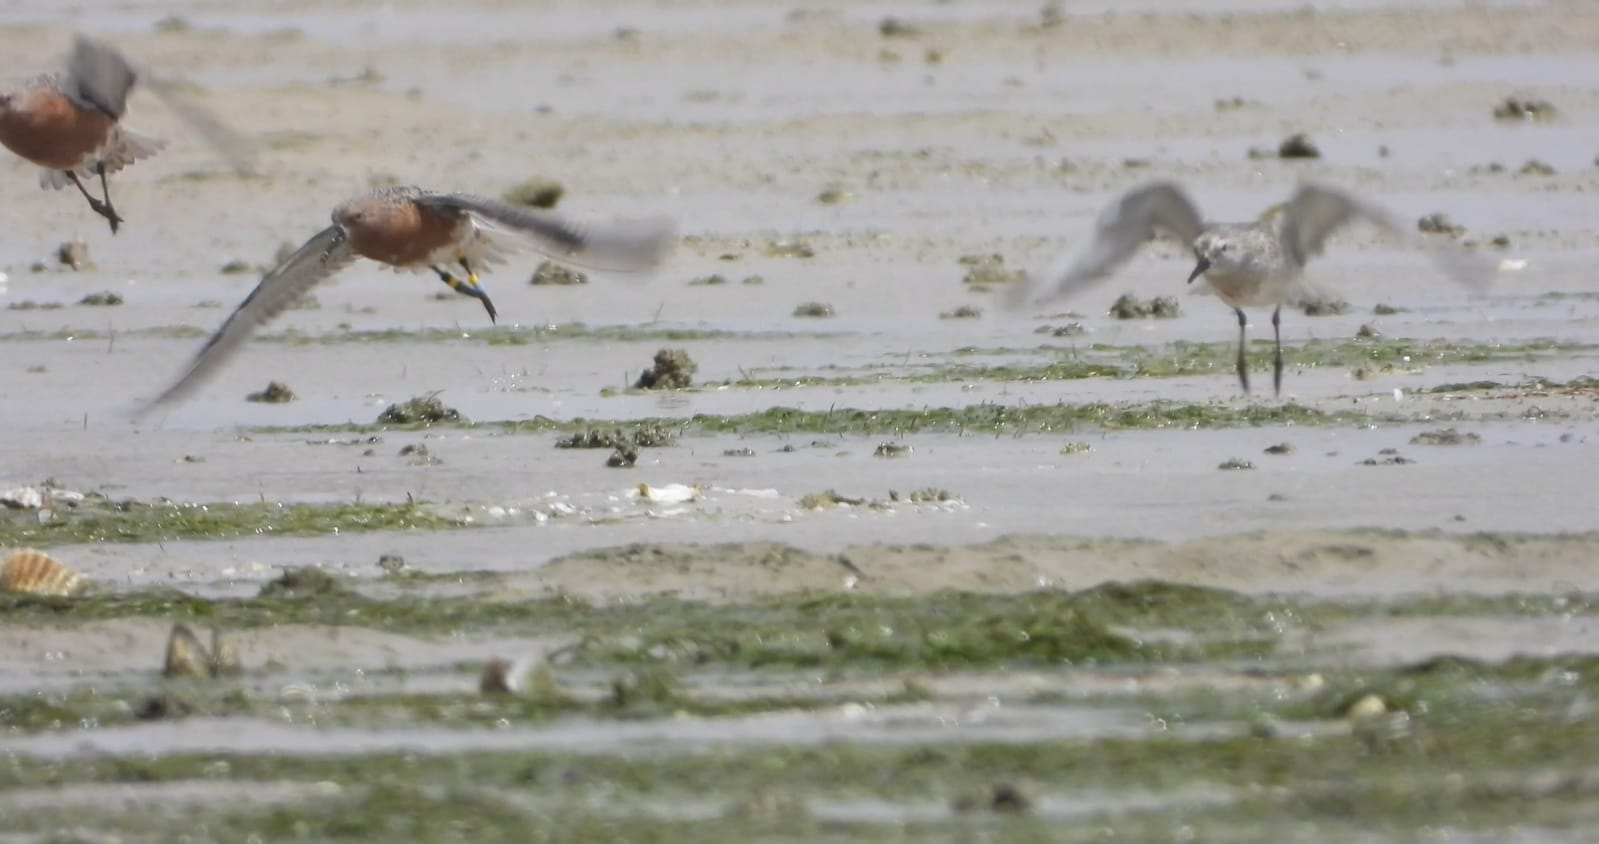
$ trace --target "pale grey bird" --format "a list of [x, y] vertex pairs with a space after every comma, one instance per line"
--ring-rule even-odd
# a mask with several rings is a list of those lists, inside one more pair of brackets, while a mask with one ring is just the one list
[[[1361, 218], [1389, 235], [1414, 243], [1416, 239], [1387, 212], [1344, 191], [1313, 184], [1301, 184], [1285, 205], [1258, 221], [1242, 223], [1205, 223], [1185, 191], [1175, 182], [1158, 181], [1131, 190], [1100, 214], [1093, 243], [1067, 266], [1048, 293], [1035, 298], [1027, 285], [1017, 286], [1006, 302], [1012, 309], [1073, 294], [1106, 277], [1132, 257], [1142, 243], [1164, 233], [1190, 246], [1198, 262], [1188, 278], [1189, 284], [1201, 278], [1220, 299], [1234, 309], [1240, 329], [1236, 369], [1245, 394], [1250, 388], [1245, 356], [1246, 307], [1271, 307], [1275, 342], [1274, 389], [1280, 395], [1283, 365], [1280, 335], [1280, 307], [1300, 303], [1308, 292], [1301, 277], [1308, 259], [1320, 253], [1329, 236], [1345, 225]], [[1485, 262], [1453, 246], [1427, 246], [1439, 267], [1450, 277], [1471, 288], [1481, 290], [1491, 279], [1493, 268]]]
[[[474, 266], [487, 267], [501, 262], [523, 242], [560, 261], [603, 271], [632, 272], [650, 270], [662, 260], [674, 237], [673, 223], [662, 219], [592, 226], [577, 224], [552, 213], [519, 208], [503, 202], [467, 194], [438, 193], [411, 186], [382, 187], [338, 205], [332, 213], [332, 225], [317, 233], [280, 265], [268, 273], [207, 342], [181, 377], [144, 410], [186, 396], [213, 374], [261, 326], [270, 321], [315, 286], [363, 256], [398, 271], [432, 271], [450, 288], [481, 301], [493, 322], [498, 314], [479, 282]], [[458, 265], [466, 277], [458, 278], [449, 266]]]

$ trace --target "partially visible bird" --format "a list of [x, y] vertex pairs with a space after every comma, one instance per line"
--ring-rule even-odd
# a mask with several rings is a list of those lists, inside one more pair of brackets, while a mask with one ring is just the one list
[[[1280, 396], [1283, 367], [1280, 333], [1280, 307], [1301, 303], [1309, 292], [1302, 277], [1307, 260], [1321, 252], [1328, 238], [1345, 225], [1363, 219], [1392, 237], [1416, 242], [1392, 216], [1382, 209], [1341, 190], [1314, 184], [1301, 184], [1287, 202], [1259, 221], [1243, 223], [1205, 223], [1185, 191], [1176, 182], [1156, 181], [1128, 191], [1100, 215], [1093, 243], [1067, 266], [1047, 293], [1036, 298], [1028, 285], [1019, 286], [1007, 298], [1012, 309], [1073, 294], [1106, 277], [1131, 258], [1143, 243], [1163, 233], [1190, 247], [1198, 261], [1187, 282], [1200, 279], [1235, 312], [1240, 327], [1236, 370], [1245, 394], [1250, 390], [1245, 354], [1246, 307], [1271, 307], [1275, 342], [1274, 389]], [[1472, 289], [1481, 290], [1490, 282], [1494, 269], [1485, 262], [1453, 246], [1427, 247], [1444, 274]]]
[[[475, 268], [496, 265], [520, 245], [502, 237], [509, 230], [552, 258], [597, 270], [627, 272], [650, 270], [662, 260], [673, 239], [674, 225], [662, 219], [591, 226], [576, 224], [554, 214], [515, 207], [504, 202], [466, 194], [433, 192], [412, 186], [383, 187], [338, 205], [332, 213], [332, 225], [317, 233], [277, 267], [269, 271], [203, 347], [183, 375], [148, 407], [153, 407], [188, 395], [209, 377], [258, 329], [282, 312], [313, 287], [353, 263], [359, 257], [369, 258], [397, 271], [432, 271], [450, 288], [481, 301], [493, 322], [497, 311], [480, 283]], [[447, 268], [458, 265], [465, 278]]]
[[[45, 189], [58, 189], [70, 183], [78, 188], [94, 212], [107, 220], [114, 235], [123, 221], [110, 198], [106, 176], [165, 148], [167, 142], [135, 131], [121, 124], [130, 90], [140, 78], [182, 119], [227, 157], [236, 170], [249, 172], [252, 153], [247, 143], [207, 111], [179, 95], [170, 83], [141, 75], [120, 52], [106, 44], [79, 35], [64, 73], [38, 75], [0, 93], [0, 143], [22, 158], [43, 168], [39, 181]], [[83, 181], [99, 177], [101, 197], [92, 196]]]

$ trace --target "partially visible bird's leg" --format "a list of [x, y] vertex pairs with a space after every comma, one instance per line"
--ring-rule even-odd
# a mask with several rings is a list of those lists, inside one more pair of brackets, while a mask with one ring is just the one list
[[1274, 383], [1275, 395], [1280, 397], [1283, 371], [1284, 367], [1280, 337], [1280, 305], [1274, 309], [1271, 320], [1274, 331], [1275, 348], [1274, 357]]
[[467, 273], [467, 280], [458, 279], [448, 271], [436, 265], [430, 267], [446, 285], [460, 294], [470, 296], [482, 302], [492, 321], [497, 323], [497, 312], [486, 292], [482, 290], [476, 275], [471, 269], [466, 257], [462, 255], [457, 259]]
[[1245, 332], [1247, 324], [1247, 317], [1243, 309], [1235, 307], [1239, 328], [1239, 337], [1236, 366], [1237, 371], [1243, 391], [1246, 395], [1250, 393], [1250, 387], [1246, 364], [1245, 349]]
[[[108, 191], [105, 202], [91, 195], [73, 170], [64, 171], [69, 179], [80, 191], [89, 204], [93, 211], [107, 220], [113, 234], [117, 233], [119, 224], [124, 221], [115, 211], [109, 201]], [[102, 183], [103, 191], [105, 187], [105, 172], [103, 162], [97, 167]]]

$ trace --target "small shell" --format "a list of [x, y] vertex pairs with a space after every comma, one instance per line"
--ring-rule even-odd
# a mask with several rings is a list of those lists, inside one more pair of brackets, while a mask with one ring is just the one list
[[212, 644], [208, 650], [189, 626], [180, 623], [173, 626], [167, 645], [163, 675], [168, 678], [183, 677], [216, 677], [236, 675], [242, 672], [242, 665], [232, 641], [224, 637], [219, 628], [212, 627]]
[[170, 678], [181, 677], [205, 677], [210, 675], [210, 659], [206, 648], [199, 638], [186, 624], [175, 624], [172, 630], [167, 644], [163, 676]]
[[21, 549], [10, 554], [0, 572], [0, 591], [15, 593], [48, 596], [69, 596], [81, 593], [89, 585], [85, 577], [42, 552], [32, 549]]
[[217, 677], [237, 675], [243, 673], [243, 666], [233, 639], [224, 636], [219, 628], [213, 627], [212, 632], [212, 642], [209, 665], [212, 676]]
[[699, 497], [701, 490], [698, 486], [692, 486], [674, 483], [658, 487], [653, 487], [646, 483], [639, 483], [635, 491], [635, 496], [642, 500], [664, 503], [681, 503], [694, 501]]
[[513, 694], [519, 691], [517, 679], [513, 674], [513, 666], [503, 659], [493, 659], [487, 663], [480, 677], [480, 692], [485, 695], [496, 695]]
[[553, 672], [543, 655], [533, 654], [512, 661], [496, 658], [487, 662], [480, 676], [479, 689], [483, 695], [516, 695], [531, 693], [536, 696], [550, 697], [559, 694]]

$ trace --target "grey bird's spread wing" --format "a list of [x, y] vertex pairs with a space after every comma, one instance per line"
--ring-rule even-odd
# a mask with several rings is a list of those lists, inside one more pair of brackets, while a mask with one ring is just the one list
[[267, 274], [202, 348], [189, 367], [177, 381], [144, 409], [149, 409], [187, 396], [213, 375], [240, 346], [261, 326], [269, 322], [316, 285], [352, 263], [357, 257], [338, 226], [330, 226], [313, 237], [278, 267]]
[[1070, 295], [1109, 275], [1133, 256], [1143, 243], [1161, 233], [1169, 234], [1185, 244], [1191, 244], [1201, 234], [1203, 223], [1197, 208], [1180, 186], [1172, 182], [1162, 181], [1148, 184], [1126, 193], [1099, 215], [1093, 242], [1062, 271], [1049, 273], [1049, 277], [1058, 278], [1051, 290], [1035, 298], [1029, 285], [1020, 285], [1006, 297], [1006, 307], [1013, 309]]
[[73, 51], [69, 59], [66, 72], [62, 79], [62, 92], [81, 105], [100, 111], [113, 119], [119, 119], [125, 114], [127, 97], [138, 76], [121, 53], [107, 44], [80, 35], [75, 38]]
[[1305, 183], [1298, 187], [1279, 218], [1280, 239], [1292, 261], [1302, 268], [1310, 258], [1321, 253], [1327, 240], [1339, 229], [1350, 222], [1363, 219], [1389, 236], [1427, 251], [1443, 272], [1459, 283], [1474, 289], [1484, 289], [1492, 279], [1494, 268], [1487, 262], [1454, 246], [1425, 244], [1385, 210], [1343, 191], [1320, 185]]
[[558, 215], [522, 208], [488, 198], [463, 194], [423, 194], [414, 200], [419, 204], [465, 211], [493, 224], [516, 232], [534, 241], [541, 251], [553, 258], [595, 270], [623, 272], [651, 270], [661, 262], [675, 237], [675, 228], [669, 220], [660, 219], [587, 225], [571, 222]]

